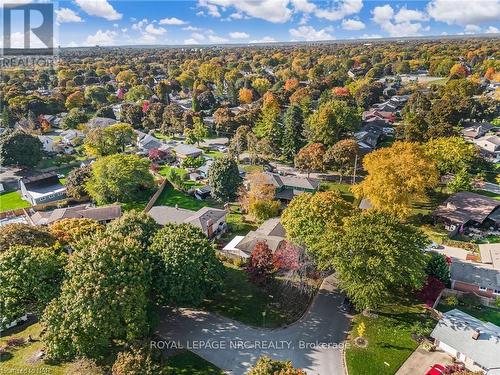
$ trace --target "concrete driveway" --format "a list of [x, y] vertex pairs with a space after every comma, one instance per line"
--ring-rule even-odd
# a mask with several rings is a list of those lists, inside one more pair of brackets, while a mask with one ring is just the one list
[[250, 327], [238, 322], [210, 313], [188, 309], [177, 309], [173, 311], [165, 311], [157, 330], [156, 334], [166, 341], [156, 343], [160, 349], [182, 347], [188, 349], [231, 374], [244, 375], [260, 356], [265, 355], [281, 360], [291, 360], [295, 367], [302, 368], [310, 375], [343, 375], [342, 347], [349, 327], [349, 316], [341, 311], [340, 307], [343, 297], [337, 290], [335, 278], [331, 276], [325, 279], [308, 312], [297, 322], [285, 328], [269, 330]]
[[440, 351], [428, 352], [420, 347], [417, 348], [403, 364], [400, 368], [395, 375], [422, 375], [426, 373], [434, 364], [449, 365], [453, 363], [452, 358], [446, 353]]

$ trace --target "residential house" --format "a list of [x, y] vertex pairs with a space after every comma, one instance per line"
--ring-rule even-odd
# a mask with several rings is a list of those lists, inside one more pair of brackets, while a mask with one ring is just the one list
[[235, 236], [222, 250], [222, 252], [227, 254], [245, 259], [249, 258], [257, 242], [265, 242], [273, 253], [281, 247], [286, 240], [286, 233], [284, 228], [280, 222], [280, 218], [273, 218], [268, 220], [267, 220], [258, 228], [254, 231], [250, 231], [246, 236]]
[[197, 171], [203, 179], [204, 178], [208, 178], [208, 171], [210, 166], [213, 162], [213, 160], [207, 160], [205, 164], [197, 169]]
[[192, 145], [184, 144], [179, 144], [173, 148], [173, 150], [176, 156], [179, 160], [182, 160], [188, 157], [196, 158], [197, 157], [202, 155], [204, 151]]
[[177, 223], [175, 224], [187, 223], [192, 225], [201, 229], [204, 234], [209, 238], [217, 237], [224, 233], [227, 229], [226, 218], [226, 211], [224, 210], [208, 207], [204, 207], [197, 211], [167, 206], [153, 206], [148, 213], [159, 225], [165, 225], [169, 223]]
[[380, 111], [376, 109], [373, 109], [368, 111], [364, 111], [362, 115], [362, 119], [365, 123], [365, 121], [369, 121], [375, 118], [376, 119], [384, 121], [387, 123], [391, 124], [395, 122], [396, 118], [394, 114], [392, 112]]
[[136, 130], [137, 138], [137, 146], [141, 152], [145, 152], [147, 153], [152, 149], [159, 149], [163, 146], [164, 146], [162, 142], [151, 134], [147, 134]]
[[54, 138], [50, 136], [42, 135], [37, 135], [38, 138], [42, 144], [43, 150], [48, 153], [52, 153], [56, 152]]
[[62, 137], [62, 143], [66, 145], [75, 146], [81, 144], [85, 135], [84, 133], [78, 130], [73, 129], [69, 129], [60, 133]]
[[115, 119], [103, 117], [94, 117], [88, 121], [87, 126], [90, 128], [99, 128], [103, 129], [115, 124], [119, 121]]
[[485, 122], [471, 122], [473, 123], [468, 123], [465, 128], [461, 130], [461, 134], [462, 134], [464, 138], [471, 140], [472, 140], [483, 137], [486, 134], [494, 129], [494, 127], [491, 123]]
[[347, 74], [350, 78], [355, 79], [358, 77], [363, 76], [366, 74], [366, 69], [359, 67], [354, 67], [350, 69], [349, 69]]
[[452, 310], [444, 313], [431, 334], [435, 344], [438, 348], [449, 354], [465, 365], [468, 370], [482, 372], [488, 375], [498, 375], [500, 367], [500, 328], [490, 322], [484, 322], [465, 313], [457, 309]]
[[81, 218], [92, 219], [102, 224], [108, 223], [112, 220], [120, 217], [122, 213], [120, 205], [111, 205], [95, 207], [85, 204], [71, 207], [60, 208], [50, 211], [38, 211], [30, 216], [30, 220], [33, 225], [49, 225], [60, 220], [72, 218]]
[[485, 152], [489, 154], [496, 154], [500, 152], [500, 138], [498, 135], [494, 135], [490, 136], [487, 135], [476, 139], [474, 139], [474, 143], [478, 146]]
[[34, 206], [51, 202], [62, 200], [66, 198], [66, 187], [60, 183], [59, 179], [55, 173], [44, 173], [40, 175], [31, 177], [25, 177], [19, 180], [22, 198]]
[[266, 178], [267, 182], [275, 187], [275, 198], [285, 203], [291, 201], [296, 196], [305, 192], [314, 192], [319, 189], [320, 181], [319, 179], [292, 175], [284, 176], [280, 176], [279, 174], [268, 172], [262, 172]]
[[463, 260], [453, 258], [450, 268], [451, 288], [466, 293], [473, 293], [488, 298], [495, 298], [496, 296], [500, 296], [500, 269], [498, 265], [479, 263]]
[[500, 223], [500, 201], [494, 199], [489, 197], [474, 193], [466, 192], [460, 192], [451, 196], [432, 213], [436, 221], [444, 223], [447, 230], [453, 234], [465, 231], [469, 226], [497, 227]]

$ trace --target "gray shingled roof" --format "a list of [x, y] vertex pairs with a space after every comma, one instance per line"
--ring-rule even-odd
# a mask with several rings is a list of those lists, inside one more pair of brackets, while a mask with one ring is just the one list
[[[440, 319], [430, 336], [440, 341], [456, 350], [486, 369], [500, 368], [500, 331], [500, 327], [490, 323], [485, 323], [457, 309], [455, 309], [445, 313], [442, 319]], [[478, 340], [471, 338], [476, 331], [480, 332]]]
[[207, 224], [209, 221], [216, 222], [226, 215], [226, 211], [224, 210], [208, 207], [204, 207], [197, 211], [167, 206], [155, 206], [150, 209], [149, 214], [158, 224], [163, 225], [170, 223], [175, 223], [179, 224], [183, 223], [187, 223], [200, 228], [205, 232], [207, 229]]
[[35, 225], [48, 225], [59, 220], [71, 218], [87, 218], [99, 221], [106, 221], [121, 217], [121, 205], [112, 205], [97, 207], [90, 207], [87, 205], [79, 205], [70, 207], [60, 208], [50, 211], [39, 211], [35, 213], [30, 217]]
[[490, 265], [475, 263], [453, 259], [450, 269], [451, 279], [465, 283], [499, 290], [500, 288], [500, 271], [495, 269]]

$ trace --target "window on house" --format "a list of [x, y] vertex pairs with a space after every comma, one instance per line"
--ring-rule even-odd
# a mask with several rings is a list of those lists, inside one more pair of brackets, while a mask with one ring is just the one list
[[500, 289], [495, 289], [493, 292], [493, 294], [498, 295], [500, 295]]
[[487, 287], [479, 286], [479, 290], [482, 291], [487, 291]]

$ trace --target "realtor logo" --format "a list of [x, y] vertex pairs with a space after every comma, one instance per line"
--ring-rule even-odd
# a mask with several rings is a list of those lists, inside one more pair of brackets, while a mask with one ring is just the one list
[[[26, 4], [4, 3], [3, 6], [3, 55], [18, 56], [36, 55], [39, 56], [52, 56], [54, 53], [54, 5], [51, 3], [34, 3]], [[14, 15], [16, 15], [16, 22], [22, 16], [24, 23], [22, 32], [24, 39], [21, 47], [18, 39], [14, 46], [12, 28]], [[38, 38], [40, 42], [32, 40], [32, 33]]]

